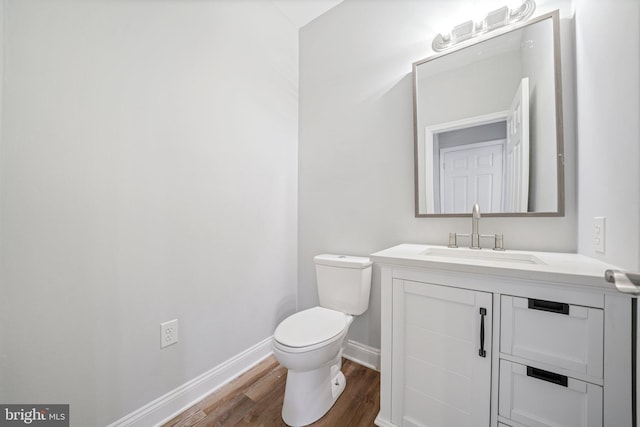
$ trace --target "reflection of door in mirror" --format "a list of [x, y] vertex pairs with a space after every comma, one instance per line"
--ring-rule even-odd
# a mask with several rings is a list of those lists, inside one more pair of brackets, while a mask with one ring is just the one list
[[[471, 212], [471, 207], [477, 202], [484, 212], [501, 212], [504, 200], [503, 194], [504, 170], [503, 160], [507, 134], [508, 111], [494, 113], [425, 127], [424, 163], [434, 166], [429, 172], [424, 174], [425, 183], [421, 187], [425, 190], [423, 198], [428, 212], [440, 214], [461, 213]], [[448, 190], [453, 190], [454, 194], [448, 194]], [[495, 151], [500, 151], [499, 157]]]
[[505, 171], [505, 200], [504, 209], [500, 212], [527, 212], [529, 191], [529, 159], [530, 155], [529, 144], [529, 89], [528, 78], [523, 78], [513, 99], [509, 112], [507, 124], [507, 136]]
[[425, 178], [433, 181], [434, 185], [425, 185], [427, 207], [437, 214], [467, 213], [476, 202], [485, 213], [518, 212], [526, 212], [528, 205], [529, 165], [528, 79], [524, 77], [512, 101], [510, 110], [426, 127], [425, 132], [426, 150], [426, 161], [434, 165], [433, 174]]
[[440, 213], [457, 213], [469, 211], [472, 206], [476, 203], [491, 212], [499, 212], [502, 208], [503, 155], [505, 144], [505, 139], [492, 141], [468, 144], [456, 147], [440, 149]]

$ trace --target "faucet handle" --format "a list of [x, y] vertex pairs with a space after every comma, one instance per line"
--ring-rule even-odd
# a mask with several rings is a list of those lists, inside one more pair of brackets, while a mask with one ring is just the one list
[[454, 232], [450, 232], [449, 235], [449, 242], [448, 247], [451, 248], [458, 248], [457, 243], [457, 234]]
[[495, 237], [495, 242], [493, 250], [500, 251], [505, 251], [504, 244], [503, 234], [496, 234]]

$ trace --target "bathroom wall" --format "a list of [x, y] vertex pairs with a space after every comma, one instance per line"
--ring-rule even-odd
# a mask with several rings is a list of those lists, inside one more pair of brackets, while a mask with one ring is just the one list
[[[4, 59], [4, 1], [0, 1], [0, 157], [2, 152], [1, 148], [2, 120], [2, 101], [4, 68]], [[6, 391], [2, 384], [6, 384], [5, 369], [5, 363], [6, 353], [0, 350], [0, 399], [5, 400]], [[6, 341], [5, 334], [5, 318], [0, 314], [0, 348], [4, 347]], [[7, 298], [0, 298], [0, 313], [7, 313], [9, 304]], [[1, 245], [3, 240], [1, 223], [2, 221], [2, 200], [0, 196], [0, 255], [1, 253]], [[4, 291], [4, 287], [0, 277], [0, 291]], [[2, 270], [1, 255], [0, 257], [0, 276]], [[0, 187], [1, 189], [2, 176], [0, 172]], [[0, 163], [1, 165], [1, 156]]]
[[[3, 127], [0, 148], [0, 281], [1, 285], [0, 403], [71, 403], [72, 426], [98, 426], [110, 423], [269, 337], [280, 320], [295, 310], [296, 287], [298, 31], [269, 1], [217, 1], [5, 0], [4, 23]], [[180, 320], [180, 342], [161, 351], [159, 323], [175, 318]]]
[[[578, 190], [579, 226], [578, 239], [580, 252], [633, 271], [640, 271], [640, 148], [640, 3], [636, 0], [615, 0], [604, 2], [589, 0], [574, 0], [576, 21], [576, 66], [578, 149]], [[593, 217], [606, 217], [605, 254], [595, 252], [593, 233]]]
[[[574, 0], [576, 21], [575, 32], [576, 59], [577, 123], [579, 143], [578, 156], [578, 200], [579, 216], [578, 239], [580, 253], [609, 262], [623, 269], [637, 272], [640, 267], [640, 158], [640, 3], [636, 0], [615, 0], [604, 2], [589, 0]], [[605, 254], [596, 252], [593, 238], [593, 217], [606, 217]], [[640, 397], [636, 395], [636, 412], [640, 411]], [[636, 363], [640, 365], [640, 349], [636, 349]], [[636, 376], [636, 387], [640, 387], [640, 377]]]
[[[467, 232], [471, 225], [468, 218], [414, 218], [413, 142], [411, 64], [432, 54], [430, 44], [436, 34], [446, 28], [503, 5], [505, 1], [382, 1], [346, 0], [300, 30], [300, 95], [298, 279], [298, 301], [301, 309], [318, 303], [312, 256], [323, 252], [365, 255], [404, 242], [446, 244], [449, 231]], [[563, 39], [563, 91], [565, 111], [566, 191], [567, 195], [566, 216], [558, 218], [483, 218], [480, 223], [482, 233], [500, 232], [504, 234], [506, 248], [572, 252], [576, 250], [575, 151], [571, 34], [571, 2], [567, 0], [537, 1], [536, 15], [560, 8]], [[349, 338], [376, 348], [380, 345], [380, 291], [379, 273], [375, 270], [370, 309], [353, 323]]]

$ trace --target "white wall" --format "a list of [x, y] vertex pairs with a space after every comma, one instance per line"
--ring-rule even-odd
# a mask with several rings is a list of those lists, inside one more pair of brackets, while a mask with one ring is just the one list
[[[612, 0], [605, 2], [594, 0], [574, 0], [576, 21], [576, 62], [577, 118], [579, 144], [578, 163], [579, 252], [614, 264], [626, 269], [640, 270], [640, 64], [640, 3], [636, 0]], [[606, 231], [605, 254], [596, 254], [593, 242], [593, 217], [606, 216]]]
[[[612, 0], [605, 3], [597, 0], [574, 0], [576, 27], [575, 31], [577, 107], [577, 125], [580, 144], [578, 152], [578, 188], [579, 226], [578, 231], [579, 253], [604, 260], [627, 270], [636, 271], [640, 269], [640, 44], [640, 3], [636, 0]], [[605, 254], [596, 253], [593, 241], [593, 217], [606, 217]], [[640, 411], [640, 396], [636, 396], [636, 411]], [[640, 364], [640, 351], [636, 351], [636, 363]], [[640, 377], [636, 376], [636, 387], [640, 387]]]
[[[411, 64], [432, 54], [430, 47], [433, 37], [444, 27], [465, 21], [474, 10], [485, 13], [503, 5], [504, 1], [381, 1], [347, 0], [301, 29], [300, 37], [300, 94], [298, 283], [300, 309], [318, 303], [312, 256], [322, 252], [365, 255], [404, 242], [446, 244], [449, 231], [467, 232], [471, 225], [469, 218], [414, 218], [413, 154]], [[567, 168], [566, 188], [568, 197], [565, 218], [483, 218], [479, 226], [483, 233], [504, 232], [506, 248], [572, 252], [576, 250], [575, 167], [572, 103], [573, 93], [571, 39], [570, 0], [538, 1], [537, 15], [560, 7], [565, 45], [563, 55], [570, 65], [563, 68], [565, 105]], [[378, 272], [374, 271], [370, 310], [353, 323], [350, 338], [374, 347], [380, 345], [380, 285]]]
[[[2, 160], [1, 140], [2, 128], [2, 110], [4, 65], [4, 1], [0, 1], [0, 165]], [[3, 347], [6, 342], [5, 333], [6, 318], [1, 313], [7, 313], [9, 306], [9, 302], [7, 298], [0, 298], [0, 349]], [[1, 350], [0, 351], [0, 399], [5, 401], [6, 391], [2, 384], [6, 384], [5, 367], [6, 353]], [[0, 254], [1, 252], [1, 245], [3, 240], [2, 231], [2, 208], [3, 202], [0, 196]], [[0, 255], [0, 291], [4, 290], [3, 282], [1, 280], [2, 263]], [[2, 184], [2, 175], [0, 171], [0, 189]]]
[[[269, 1], [217, 1], [5, 0], [3, 128], [0, 148], [1, 284], [3, 342], [0, 346], [1, 403], [71, 403], [72, 426], [102, 426], [136, 409], [268, 337], [280, 320], [295, 310], [296, 255], [298, 42], [296, 29]], [[162, 350], [159, 346], [159, 323], [177, 317], [180, 321], [180, 343]]]
[[[418, 119], [418, 129], [422, 130], [426, 127], [460, 120], [482, 115], [508, 110], [522, 77], [521, 62], [519, 51], [508, 51], [501, 54], [453, 69], [449, 69], [444, 72], [419, 79], [418, 84], [419, 89], [417, 102], [421, 113]], [[428, 66], [429, 62], [420, 67]]]

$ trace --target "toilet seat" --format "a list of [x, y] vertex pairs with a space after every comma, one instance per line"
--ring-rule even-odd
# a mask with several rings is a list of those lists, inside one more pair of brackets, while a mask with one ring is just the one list
[[330, 342], [340, 338], [348, 325], [351, 316], [341, 312], [321, 307], [315, 307], [296, 313], [283, 320], [274, 332], [274, 340], [284, 351], [291, 352], [305, 352], [321, 346], [326, 345]]

